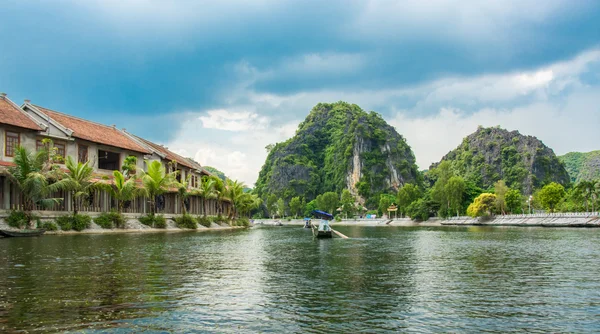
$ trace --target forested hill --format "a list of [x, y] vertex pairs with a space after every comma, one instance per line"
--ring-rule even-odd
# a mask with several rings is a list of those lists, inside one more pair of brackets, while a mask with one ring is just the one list
[[377, 113], [363, 111], [359, 106], [343, 102], [331, 103], [321, 103], [315, 106], [307, 117], [299, 126], [295, 136], [272, 147], [257, 180], [255, 190], [259, 196], [264, 197], [269, 194], [274, 194], [287, 201], [294, 196], [301, 196], [308, 202], [320, 194], [330, 191], [338, 193], [345, 189], [364, 200], [368, 206], [376, 206], [380, 193], [396, 191], [402, 184], [419, 182], [420, 174], [415, 163], [414, 154], [404, 138]]
[[[569, 183], [570, 178], [563, 164], [556, 156], [552, 150], [535, 137], [522, 135], [517, 131], [510, 132], [497, 127], [489, 128], [479, 127], [476, 132], [466, 137], [458, 147], [443, 157], [441, 161], [449, 161], [456, 174], [484, 189], [490, 189], [495, 182], [501, 179], [505, 181], [508, 186], [514, 189], [518, 189], [529, 195], [535, 189], [545, 184], [553, 181], [565, 185]], [[430, 169], [438, 165], [434, 164]]]
[[589, 181], [597, 179], [600, 179], [600, 150], [585, 153], [577, 152], [571, 152], [559, 157], [559, 158], [565, 165], [566, 169], [570, 176], [572, 182]]
[[203, 166], [204, 169], [218, 177], [222, 180], [225, 181], [227, 178], [227, 176], [221, 171], [213, 167], [209, 166]]

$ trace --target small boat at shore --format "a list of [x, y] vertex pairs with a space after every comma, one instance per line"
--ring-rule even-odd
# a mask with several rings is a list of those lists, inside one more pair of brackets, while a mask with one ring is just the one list
[[30, 237], [39, 236], [43, 235], [46, 231], [46, 229], [19, 230], [18, 231], [12, 230], [1, 230], [0, 228], [0, 236], [7, 237]]

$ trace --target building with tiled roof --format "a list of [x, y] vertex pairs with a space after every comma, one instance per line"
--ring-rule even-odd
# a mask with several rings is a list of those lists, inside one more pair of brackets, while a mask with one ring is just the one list
[[21, 128], [39, 131], [44, 130], [41, 126], [25, 113], [21, 109], [21, 108], [10, 100], [8, 98], [5, 93], [0, 93], [0, 124], [9, 125]]

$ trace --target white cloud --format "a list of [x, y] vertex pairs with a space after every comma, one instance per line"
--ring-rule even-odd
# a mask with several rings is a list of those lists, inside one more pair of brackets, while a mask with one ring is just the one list
[[200, 116], [197, 118], [201, 121], [203, 128], [231, 131], [244, 131], [252, 129], [258, 131], [264, 130], [268, 124], [268, 119], [263, 116], [259, 116], [257, 113], [248, 111], [229, 111], [225, 109], [219, 109], [217, 110], [211, 110], [207, 111], [206, 115]]

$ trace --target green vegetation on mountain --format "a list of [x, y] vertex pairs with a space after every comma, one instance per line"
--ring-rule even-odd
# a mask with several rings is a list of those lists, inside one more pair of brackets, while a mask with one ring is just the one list
[[596, 179], [600, 179], [600, 150], [588, 152], [587, 153], [575, 152], [571, 152], [558, 157], [564, 164], [567, 171], [570, 176], [572, 182], [589, 181]]
[[202, 168], [224, 181], [227, 179], [227, 176], [221, 171], [213, 167], [209, 166], [203, 166]]
[[[564, 166], [556, 156], [553, 151], [535, 137], [522, 135], [517, 131], [510, 132], [497, 127], [491, 128], [479, 127], [476, 132], [466, 137], [458, 147], [443, 157], [442, 161], [450, 162], [452, 170], [458, 175], [464, 178], [466, 182], [472, 182], [475, 186], [485, 189], [489, 189], [499, 180], [504, 180], [507, 186], [513, 189], [518, 189], [527, 194], [531, 194], [535, 189], [552, 182], [556, 182], [565, 186], [569, 184], [570, 179]], [[434, 170], [437, 165], [433, 165], [429, 170]]]
[[366, 112], [356, 105], [343, 102], [321, 103], [315, 106], [307, 117], [299, 126], [295, 136], [282, 143], [267, 147], [270, 151], [256, 183], [255, 192], [262, 198], [266, 199], [271, 194], [288, 202], [294, 197], [300, 197], [309, 202], [321, 194], [333, 192], [339, 195], [344, 189], [348, 189], [352, 196], [359, 197], [369, 207], [376, 207], [381, 193], [394, 193], [405, 183], [421, 183], [421, 177], [416, 165], [413, 152], [403, 137], [378, 114], [374, 112]]

